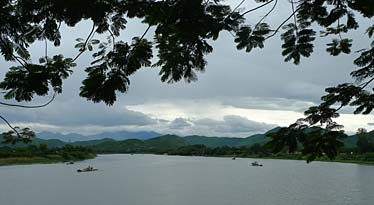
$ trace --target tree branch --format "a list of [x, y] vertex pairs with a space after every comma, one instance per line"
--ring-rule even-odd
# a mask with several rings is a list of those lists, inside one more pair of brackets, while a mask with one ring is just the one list
[[108, 31], [110, 34], [112, 38], [113, 43], [112, 41], [113, 47], [113, 51], [115, 47], [115, 36], [114, 35], [110, 30], [109, 28]]
[[[29, 72], [31, 72], [27, 67], [28, 63], [22, 58], [13, 54], [12, 52], [11, 55], [13, 58], [15, 60], [23, 67]], [[0, 38], [0, 43], [2, 43], [3, 45], [7, 45], [6, 44], [2, 38]]]
[[47, 64], [48, 52], [48, 43], [46, 37], [45, 40], [45, 56], [46, 62]]
[[295, 13], [294, 2], [294, 0], [290, 0], [291, 2], [293, 14], [295, 27], [296, 36], [298, 36], [298, 32], [297, 21]]
[[150, 24], [148, 27], [140, 38], [139, 41], [141, 41], [145, 36], [149, 30], [151, 26]]
[[73, 62], [74, 62], [86, 51], [86, 47], [88, 43], [88, 41], [92, 38], [94, 33], [95, 33], [95, 22], [92, 27], [92, 29], [89, 34], [84, 43], [84, 47], [77, 55], [72, 61]]
[[41, 105], [29, 106], [25, 105], [21, 105], [6, 103], [0, 101], [0, 105], [2, 105], [14, 107], [27, 108], [32, 108], [30, 109], [36, 108], [40, 108], [45, 107], [51, 103], [53, 102], [56, 97], [57, 93], [55, 91], [51, 99], [47, 102]]
[[[366, 87], [371, 83], [374, 81], [374, 78], [373, 78], [368, 81], [364, 83], [359, 85], [360, 88], [361, 86], [360, 90], [362, 90]], [[336, 112], [343, 108], [345, 105], [341, 104], [340, 107], [335, 110], [335, 112]]]
[[291, 15], [280, 24], [276, 29], [277, 30], [274, 30], [273, 34], [265, 38], [268, 39], [276, 35], [279, 31], [282, 26], [290, 20], [293, 16], [301, 7], [300, 7], [298, 8], [294, 11], [293, 11]]
[[341, 41], [342, 41], [341, 31], [340, 28], [340, 18], [338, 18], [337, 22], [338, 30], [338, 34]]
[[16, 133], [19, 138], [23, 138], [22, 137], [17, 130], [18, 129], [14, 129], [16, 128], [12, 126], [4, 117], [0, 115], [0, 117], [8, 126], [10, 128]]
[[228, 18], [230, 18], [233, 13], [247, 0], [242, 0], [231, 12], [223, 21], [224, 21]]
[[254, 8], [247, 11], [246, 11], [237, 17], [236, 19], [238, 19], [249, 13], [261, 8], [269, 4], [275, 0], [271, 0], [259, 6]]
[[374, 81], [374, 78], [373, 78], [368, 81], [358, 86], [362, 87], [361, 88], [362, 91], [365, 87], [366, 87], [372, 82]]
[[269, 11], [269, 12], [262, 17], [255, 26], [254, 29], [256, 29], [259, 24], [271, 13], [272, 13], [274, 9], [275, 9], [278, 2], [278, 0], [275, 0], [275, 2], [273, 6]]

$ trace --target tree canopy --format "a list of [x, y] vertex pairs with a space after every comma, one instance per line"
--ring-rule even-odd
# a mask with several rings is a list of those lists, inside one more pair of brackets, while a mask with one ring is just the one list
[[[238, 49], [248, 52], [264, 48], [266, 40], [279, 35], [282, 41], [282, 53], [284, 60], [298, 65], [303, 59], [312, 56], [315, 38], [331, 38], [331, 43], [326, 44], [326, 52], [333, 56], [351, 53], [353, 39], [346, 38], [344, 34], [358, 28], [360, 24], [356, 19], [357, 15], [370, 20], [374, 15], [374, 5], [372, 0], [292, 0], [288, 1], [268, 0], [255, 0], [259, 6], [248, 10], [242, 9], [243, 0], [233, 8], [224, 0], [69, 0], [62, 1], [46, 0], [2, 0], [0, 4], [0, 52], [5, 60], [14, 63], [9, 69], [0, 85], [6, 99], [13, 99], [19, 102], [30, 101], [36, 96], [53, 95], [51, 101], [41, 106], [33, 106], [17, 105], [1, 102], [2, 105], [30, 108], [45, 106], [52, 102], [55, 96], [63, 91], [63, 81], [73, 74], [76, 60], [85, 52], [92, 51], [92, 63], [85, 68], [87, 75], [80, 88], [80, 96], [96, 103], [103, 102], [108, 105], [113, 105], [119, 93], [124, 93], [128, 90], [130, 83], [129, 77], [141, 68], [151, 66], [158, 67], [162, 82], [173, 83], [183, 79], [188, 82], [197, 80], [196, 72], [204, 71], [207, 63], [206, 56], [214, 51], [209, 42], [219, 39], [221, 32], [230, 32]], [[321, 105], [309, 108], [305, 113], [306, 117], [279, 132], [282, 138], [274, 138], [277, 149], [287, 147], [293, 152], [300, 141], [305, 149], [305, 153], [315, 156], [326, 154], [333, 158], [340, 144], [339, 137], [343, 134], [337, 130], [343, 128], [332, 120], [339, 116], [339, 110], [344, 106], [355, 106], [354, 114], [370, 114], [374, 108], [374, 96], [371, 85], [374, 75], [374, 40], [365, 47], [358, 51], [358, 56], [353, 62], [357, 67], [350, 73], [356, 83], [344, 83], [326, 89], [327, 95], [323, 96]], [[80, 21], [92, 21], [92, 28], [85, 39], [77, 38], [77, 55], [66, 57], [62, 54], [49, 57], [46, 43], [44, 56], [40, 56], [39, 62], [32, 62], [29, 46], [38, 41], [52, 42], [55, 47], [60, 46], [61, 38], [60, 28], [62, 24], [73, 27]], [[126, 29], [127, 20], [136, 18], [148, 26], [142, 35], [134, 36], [132, 42], [125, 42], [120, 39], [122, 30]], [[285, 3], [290, 4], [289, 16], [279, 25], [273, 28], [268, 23], [266, 17], [272, 14], [277, 6]], [[249, 24], [246, 20], [254, 10], [263, 10], [264, 15], [257, 23]], [[9, 124], [4, 117], [1, 117], [13, 130], [6, 134], [20, 140], [29, 132], [20, 132]], [[374, 33], [374, 24], [362, 34], [372, 38]], [[317, 125], [325, 129], [306, 132], [302, 130]], [[94, 34], [108, 36], [107, 41], [100, 41], [94, 38]], [[152, 39], [144, 38], [148, 32], [153, 32]], [[158, 57], [156, 62], [151, 61], [154, 55]]]

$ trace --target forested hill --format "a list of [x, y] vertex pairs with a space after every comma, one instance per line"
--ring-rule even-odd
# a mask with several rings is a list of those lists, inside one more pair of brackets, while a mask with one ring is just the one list
[[[263, 145], [271, 139], [265, 136], [266, 134], [280, 128], [276, 128], [263, 134], [258, 134], [243, 138], [217, 137], [196, 136], [198, 135], [182, 137], [174, 135], [164, 135], [148, 139], [134, 139], [116, 140], [109, 138], [73, 142], [71, 143], [66, 142], [56, 139], [49, 139], [47, 140], [38, 138], [34, 139], [31, 145], [36, 145], [45, 144], [52, 148], [57, 147], [61, 147], [68, 144], [76, 146], [90, 147], [95, 151], [102, 153], [104, 152], [115, 153], [134, 152], [147, 151], [151, 152], [157, 150], [168, 150], [189, 145], [204, 145], [211, 148], [227, 146], [230, 147], [240, 147], [244, 146], [249, 147], [258, 144]], [[344, 141], [346, 147], [355, 147], [357, 142], [357, 136], [353, 135], [347, 137]], [[19, 144], [13, 145], [17, 147], [24, 146], [29, 146], [30, 144]], [[374, 131], [367, 133], [368, 136], [374, 136]], [[5, 146], [7, 145], [1, 144], [0, 146]]]
[[192, 135], [194, 136], [187, 136], [182, 139], [186, 140], [189, 144], [193, 145], [202, 144], [200, 145], [205, 145], [209, 147], [218, 147], [225, 146], [236, 147], [252, 145], [256, 143], [263, 144], [270, 140], [270, 139], [263, 134], [257, 134], [246, 138], [240, 138], [220, 137], [211, 137]]

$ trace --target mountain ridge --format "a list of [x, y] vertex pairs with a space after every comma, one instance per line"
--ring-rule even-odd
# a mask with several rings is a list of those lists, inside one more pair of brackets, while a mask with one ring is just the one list
[[96, 134], [88, 135], [83, 135], [75, 133], [64, 134], [51, 132], [41, 132], [36, 134], [39, 139], [49, 140], [50, 139], [57, 139], [66, 142], [73, 142], [71, 143], [82, 141], [98, 140], [103, 139], [110, 138], [115, 140], [136, 139], [148, 139], [156, 137], [162, 135], [162, 134], [156, 132], [148, 131], [130, 132], [132, 131], [118, 131], [116, 132], [105, 132]]
[[[279, 129], [279, 126], [263, 134], [255, 134], [245, 138], [231, 137], [213, 137], [194, 135], [181, 137], [176, 135], [159, 135], [155, 137], [151, 137], [146, 135], [138, 135], [140, 138], [130, 138], [127, 136], [122, 136], [117, 135], [114, 140], [112, 137], [99, 138], [82, 141], [68, 142], [57, 139], [42, 139], [38, 134], [31, 144], [24, 144], [18, 143], [12, 146], [18, 147], [22, 146], [46, 144], [50, 147], [61, 147], [69, 144], [75, 146], [94, 147], [101, 150], [100, 146], [103, 146], [107, 148], [111, 147], [116, 151], [144, 149], [144, 146], [150, 149], [156, 147], [168, 149], [172, 147], [177, 147], [189, 145], [204, 145], [208, 147], [221, 147], [225, 146], [232, 147], [251, 146], [255, 144], [264, 144], [271, 139], [265, 135]], [[349, 148], [355, 147], [357, 142], [357, 135], [350, 135], [344, 139], [345, 146]], [[99, 135], [94, 136], [108, 136], [108, 133], [103, 133]], [[146, 134], [156, 135], [156, 132], [149, 132]], [[367, 133], [374, 136], [374, 131]], [[0, 144], [0, 146], [10, 146], [8, 145]], [[74, 136], [74, 134], [70, 134], [69, 137]]]

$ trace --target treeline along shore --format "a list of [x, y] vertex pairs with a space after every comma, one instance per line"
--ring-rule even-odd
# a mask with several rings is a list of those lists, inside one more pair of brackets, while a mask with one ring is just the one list
[[[126, 154], [165, 154], [170, 155], [193, 156], [230, 157], [257, 158], [287, 159], [302, 160], [306, 160], [306, 156], [302, 156], [301, 149], [292, 154], [287, 153], [285, 150], [275, 154], [265, 144], [271, 139], [264, 134], [259, 134], [244, 138], [215, 137], [195, 136], [180, 137], [175, 135], [165, 135], [148, 139], [137, 139], [115, 140], [108, 138], [97, 140], [80, 141], [69, 143], [54, 139], [50, 140], [34, 139], [32, 144], [0, 145], [0, 165], [60, 162], [82, 160], [94, 158], [98, 154], [115, 154], [119, 153]], [[340, 148], [339, 153], [335, 159], [331, 160], [323, 156], [318, 158], [319, 161], [329, 161], [370, 164], [374, 164], [374, 131], [362, 134], [349, 136], [343, 139], [345, 146]]]
[[0, 147], [0, 166], [7, 165], [29, 164], [42, 163], [53, 163], [71, 161], [78, 161], [95, 158], [96, 154], [88, 147], [83, 147], [67, 145], [60, 147], [48, 148], [47, 144], [42, 144], [38, 146], [32, 145], [21, 147], [14, 147], [8, 146]]

